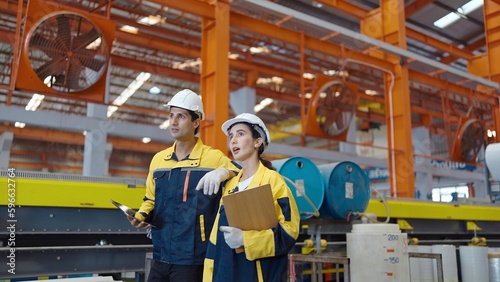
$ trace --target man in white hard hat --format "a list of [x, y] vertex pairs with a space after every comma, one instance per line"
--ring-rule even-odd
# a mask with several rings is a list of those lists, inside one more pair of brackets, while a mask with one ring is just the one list
[[232, 176], [239, 170], [238, 165], [230, 160], [223, 152], [205, 145], [196, 136], [199, 130], [200, 123], [205, 117], [202, 102], [199, 95], [188, 89], [184, 89], [174, 95], [167, 105], [170, 124], [169, 130], [172, 136], [176, 140], [172, 146], [157, 153], [152, 159], [147, 180], [146, 194], [143, 202], [134, 219], [129, 219], [132, 225], [139, 228], [151, 227], [151, 236], [153, 243], [153, 259], [148, 278], [149, 282], [164, 281], [202, 281], [203, 266], [208, 240], [216, 215], [221, 195], [219, 188], [220, 183]]

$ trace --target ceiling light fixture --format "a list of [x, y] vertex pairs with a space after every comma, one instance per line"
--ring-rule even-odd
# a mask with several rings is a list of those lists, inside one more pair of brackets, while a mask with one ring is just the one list
[[156, 85], [154, 86], [149, 89], [149, 93], [155, 95], [159, 94], [161, 93], [161, 89], [157, 86]]
[[323, 4], [319, 2], [315, 1], [313, 1], [312, 4], [314, 7], [321, 8], [323, 7]]
[[367, 89], [366, 91], [365, 89], [365, 94], [371, 96], [378, 95], [378, 92], [374, 90], [371, 90]]
[[282, 84], [284, 80], [283, 78], [276, 76], [274, 76], [270, 78], [261, 77], [257, 79], [256, 84], [262, 84], [267, 85], [272, 83], [275, 84]]
[[489, 138], [496, 137], [496, 131], [488, 129], [487, 131], [487, 135]]
[[25, 108], [26, 111], [36, 111], [45, 97], [44, 95], [39, 94], [35, 93], [30, 100]]
[[228, 54], [228, 58], [232, 60], [235, 60], [239, 58], [239, 54], [234, 54], [230, 52]]
[[19, 122], [15, 122], [14, 126], [17, 128], [24, 128], [26, 125], [26, 123]]
[[322, 73], [328, 76], [348, 77], [349, 77], [349, 75], [348, 71], [344, 70], [326, 70]]
[[304, 73], [303, 76], [304, 79], [313, 80], [315, 77], [315, 75], [311, 73]]
[[120, 30], [128, 33], [134, 34], [138, 34], [138, 31], [139, 29], [135, 27], [127, 25], [125, 25], [121, 27]]
[[467, 15], [474, 11], [483, 6], [484, 2], [483, 0], [473, 0], [466, 3], [455, 11], [451, 12], [434, 22], [434, 25], [439, 28], [443, 29], [458, 21], [461, 18], [466, 18], [466, 14]]
[[250, 53], [254, 54], [265, 53], [270, 53], [270, 51], [267, 47], [261, 46], [259, 47], [251, 47], [248, 49]]
[[143, 17], [137, 21], [139, 23], [144, 25], [148, 25], [149, 26], [154, 25], [160, 22], [164, 22], [165, 21], [162, 17], [153, 15], [149, 15], [148, 17]]
[[151, 138], [147, 137], [143, 137], [142, 140], [143, 143], [147, 144], [151, 142]]
[[256, 114], [258, 112], [260, 111], [266, 107], [274, 102], [275, 101], [271, 98], [265, 98], [258, 104], [254, 106], [254, 110]]
[[184, 62], [175, 62], [172, 64], [172, 68], [177, 69], [185, 70], [188, 66], [189, 67], [193, 68], [199, 66], [201, 63], [201, 58], [198, 58], [194, 60], [187, 60]]

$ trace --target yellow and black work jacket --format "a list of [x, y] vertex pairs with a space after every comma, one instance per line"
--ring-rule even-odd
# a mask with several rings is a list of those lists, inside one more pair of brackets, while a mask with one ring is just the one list
[[[287, 266], [287, 254], [293, 247], [298, 236], [300, 218], [297, 206], [292, 193], [279, 173], [265, 167], [261, 163], [250, 184], [248, 189], [266, 184], [271, 185], [276, 213], [278, 217], [278, 224], [274, 228], [260, 231], [253, 230], [243, 231], [244, 253], [237, 253], [226, 244], [223, 233], [219, 230], [219, 226], [228, 226], [227, 219], [222, 199], [218, 214], [210, 236], [208, 248], [204, 266], [204, 281], [285, 281]], [[242, 170], [239, 175], [229, 180], [225, 186], [223, 196], [234, 190], [238, 185]]]
[[210, 196], [204, 195], [202, 190], [196, 191], [196, 186], [201, 178], [208, 172], [216, 168], [224, 167], [237, 173], [239, 167], [220, 151], [204, 145], [199, 138], [196, 144], [189, 156], [182, 160], [177, 160], [174, 151], [176, 143], [171, 147], [157, 153], [152, 159], [146, 185], [146, 194], [142, 205], [136, 214], [136, 218], [154, 224], [151, 234], [153, 243], [153, 259], [167, 263], [183, 265], [202, 265], [207, 247], [207, 240], [214, 222], [219, 204], [221, 193]]

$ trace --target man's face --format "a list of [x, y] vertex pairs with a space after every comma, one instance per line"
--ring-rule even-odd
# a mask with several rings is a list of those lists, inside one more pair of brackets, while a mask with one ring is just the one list
[[193, 137], [194, 135], [195, 128], [199, 126], [200, 121], [198, 118], [194, 121], [191, 120], [192, 118], [188, 111], [184, 109], [175, 107], [171, 107], [171, 110], [169, 115], [169, 119], [170, 125], [169, 130], [173, 138], [180, 141], [187, 140]]

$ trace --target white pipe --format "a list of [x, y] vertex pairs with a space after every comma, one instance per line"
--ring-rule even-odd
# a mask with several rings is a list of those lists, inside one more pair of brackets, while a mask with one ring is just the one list
[[389, 99], [389, 129], [391, 133], [391, 144], [393, 148], [389, 153], [390, 153], [392, 165], [391, 169], [392, 177], [392, 187], [393, 198], [397, 198], [396, 174], [396, 169], [395, 156], [394, 145], [395, 141], [394, 132], [393, 109], [393, 89], [395, 82], [395, 76], [393, 72], [384, 68], [368, 63], [348, 58], [345, 61], [353, 62], [374, 68], [387, 73], [391, 76], [391, 80], [388, 91]]
[[284, 15], [293, 17], [298, 20], [315, 26], [324, 29], [339, 33], [354, 40], [363, 42], [380, 48], [391, 53], [399, 55], [408, 58], [414, 59], [427, 65], [435, 68], [443, 70], [461, 77], [467, 79], [474, 81], [497, 90], [500, 88], [500, 84], [460, 70], [445, 64], [433, 60], [418, 54], [395, 46], [348, 29], [340, 26], [311, 16], [303, 13], [269, 1], [257, 0], [242, 0], [254, 5]]

